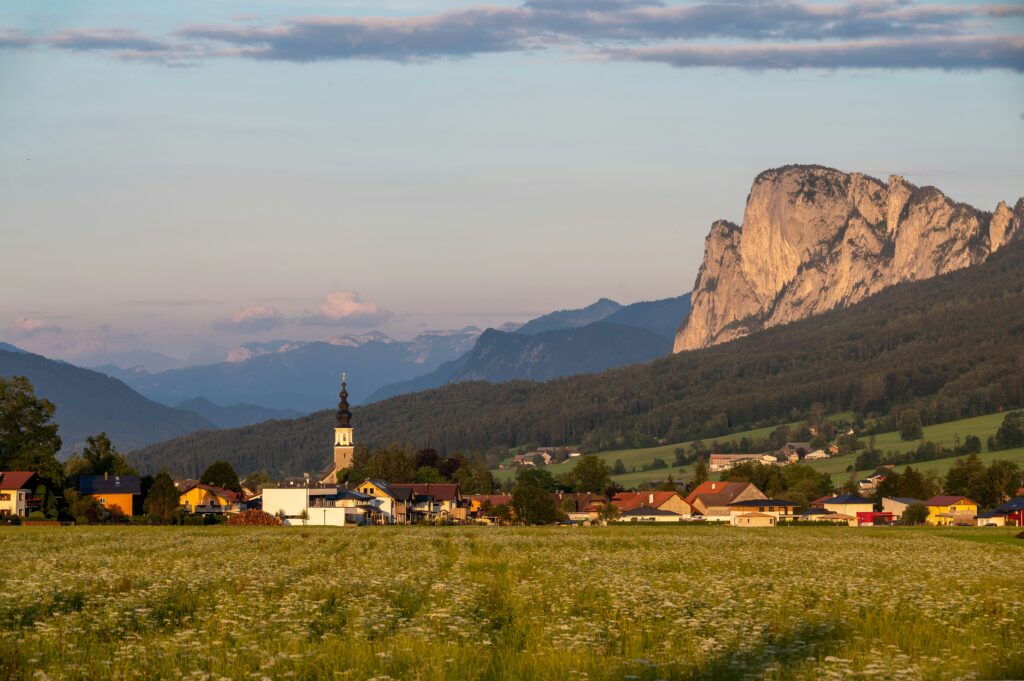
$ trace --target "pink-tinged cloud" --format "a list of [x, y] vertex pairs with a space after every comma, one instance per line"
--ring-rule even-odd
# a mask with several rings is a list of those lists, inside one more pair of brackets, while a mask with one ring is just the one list
[[12, 337], [22, 339], [45, 333], [57, 334], [63, 333], [63, 330], [58, 326], [35, 317], [25, 316], [14, 320], [10, 327], [9, 332]]
[[213, 327], [221, 330], [243, 332], [254, 332], [263, 331], [279, 327], [287, 322], [287, 318], [278, 310], [270, 306], [256, 304], [237, 309], [228, 319], [216, 320]]
[[327, 295], [319, 309], [322, 316], [331, 320], [341, 320], [352, 317], [361, 316], [373, 316], [382, 314], [381, 308], [375, 303], [362, 300], [360, 294], [354, 291], [336, 291]]
[[33, 43], [32, 39], [22, 31], [16, 28], [10, 27], [0, 27], [0, 49], [5, 48], [23, 48], [30, 47]]

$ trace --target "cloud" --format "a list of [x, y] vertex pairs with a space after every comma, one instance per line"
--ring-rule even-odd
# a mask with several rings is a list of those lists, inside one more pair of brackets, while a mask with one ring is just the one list
[[60, 334], [64, 332], [62, 328], [38, 318], [29, 316], [24, 316], [13, 321], [9, 329], [9, 333], [12, 338], [23, 339], [32, 337], [41, 334]]
[[[721, 0], [668, 5], [658, 0], [529, 0], [517, 7], [472, 6], [466, 9], [412, 17], [302, 17], [261, 24], [250, 17], [228, 23], [187, 25], [164, 36], [152, 36], [121, 27], [66, 30], [40, 42], [53, 48], [101, 54], [124, 60], [145, 60], [181, 64], [224, 58], [308, 62], [361, 59], [407, 62], [464, 58], [491, 53], [560, 50], [607, 59], [665, 62], [678, 67], [726, 66], [746, 69], [797, 68], [824, 64], [826, 68], [918, 68], [961, 69], [1005, 68], [1024, 72], [1024, 51], [1013, 35], [995, 35], [1003, 23], [1024, 16], [1024, 8], [1016, 4], [921, 4], [906, 0], [849, 0], [817, 4], [799, 0]], [[22, 34], [11, 33], [12, 40], [25, 40]]]
[[287, 323], [287, 318], [275, 308], [257, 304], [238, 309], [228, 318], [215, 321], [213, 325], [215, 329], [236, 332], [256, 332], [268, 330], [279, 327]]
[[909, 69], [924, 68], [977, 70], [991, 68], [1003, 68], [1024, 71], [1024, 37], [1010, 36], [996, 36], [985, 38], [945, 38], [882, 40], [813, 44], [718, 46], [698, 46], [680, 45], [642, 49], [610, 51], [607, 56], [611, 59], [656, 62], [680, 68], [695, 67], [731, 67], [756, 70], [813, 68], [822, 69], [853, 68]]
[[319, 308], [319, 314], [304, 318], [304, 323], [319, 324], [328, 324], [341, 323], [353, 326], [372, 326], [388, 320], [394, 317], [392, 313], [379, 307], [375, 302], [363, 301], [359, 292], [339, 290], [327, 295]]
[[21, 48], [30, 47], [33, 43], [30, 37], [18, 29], [10, 27], [0, 27], [0, 49], [7, 48]]

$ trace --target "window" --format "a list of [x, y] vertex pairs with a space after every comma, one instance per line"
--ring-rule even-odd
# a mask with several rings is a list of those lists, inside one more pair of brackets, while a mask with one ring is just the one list
[[6, 492], [0, 492], [0, 501], [8, 501], [12, 498], [11, 497], [10, 493]]

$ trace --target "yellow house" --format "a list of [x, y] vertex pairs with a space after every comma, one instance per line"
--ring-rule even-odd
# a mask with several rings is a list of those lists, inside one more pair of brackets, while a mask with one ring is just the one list
[[973, 525], [978, 511], [978, 504], [966, 497], [953, 495], [939, 495], [924, 502], [928, 510], [927, 524], [939, 526], [960, 525]]
[[195, 483], [189, 481], [180, 487], [179, 504], [189, 513], [222, 513], [239, 510], [240, 497], [236, 492], [215, 486]]
[[102, 507], [112, 511], [116, 509], [126, 516], [132, 516], [136, 497], [140, 496], [140, 479], [136, 476], [113, 476], [106, 474], [93, 476], [81, 476], [79, 480], [79, 491], [82, 496], [94, 498]]

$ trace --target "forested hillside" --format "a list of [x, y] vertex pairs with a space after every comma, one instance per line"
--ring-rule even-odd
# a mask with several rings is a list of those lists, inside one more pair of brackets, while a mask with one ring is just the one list
[[[354, 411], [357, 439], [373, 447], [399, 442], [443, 450], [485, 450], [525, 444], [582, 444], [591, 449], [718, 436], [732, 430], [796, 419], [818, 402], [829, 412], [853, 410], [861, 414], [884, 413], [896, 405], [915, 402], [927, 422], [952, 419], [1024, 404], [1024, 244], [1018, 239], [983, 264], [926, 281], [897, 285], [855, 306], [771, 329], [725, 344], [597, 374], [569, 377], [542, 383], [463, 383], [386, 400]], [[137, 451], [131, 458], [146, 471], [165, 466], [181, 473], [191, 473], [222, 457], [242, 472], [263, 468], [278, 472], [314, 470], [330, 455], [331, 413], [321, 412], [295, 421], [282, 421], [233, 430], [196, 434]]]

